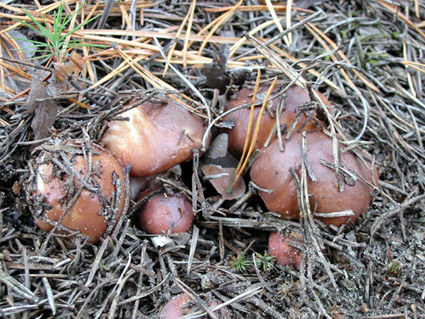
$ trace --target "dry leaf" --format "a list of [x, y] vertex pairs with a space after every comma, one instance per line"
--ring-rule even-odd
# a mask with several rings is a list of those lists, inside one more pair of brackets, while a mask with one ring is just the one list
[[73, 50], [70, 57], [66, 62], [60, 63], [53, 63], [54, 66], [53, 70], [54, 76], [56, 83], [56, 89], [59, 91], [67, 91], [70, 89], [69, 82], [69, 77], [73, 77], [76, 78], [81, 71], [84, 66], [84, 58]]
[[31, 86], [32, 88], [28, 96], [27, 103], [27, 111], [30, 113], [34, 113], [34, 117], [32, 121], [31, 126], [35, 135], [34, 139], [38, 140], [49, 136], [49, 131], [54, 122], [55, 122], [57, 110], [57, 105], [55, 101], [48, 99], [48, 95], [47, 90], [43, 83], [40, 79], [33, 75]]
[[206, 177], [219, 194], [224, 198], [222, 199], [231, 200], [238, 198], [245, 193], [246, 187], [245, 183], [243, 179], [239, 179], [232, 190], [231, 187], [235, 173], [235, 168], [232, 167], [228, 168], [224, 168], [218, 165], [205, 165], [202, 167], [202, 171], [205, 175], [205, 179]]
[[219, 165], [223, 167], [235, 167], [238, 165], [238, 161], [233, 155], [228, 152], [228, 136], [226, 133], [222, 133], [215, 138], [212, 142], [207, 153], [203, 156], [204, 163], [208, 165], [212, 164]]

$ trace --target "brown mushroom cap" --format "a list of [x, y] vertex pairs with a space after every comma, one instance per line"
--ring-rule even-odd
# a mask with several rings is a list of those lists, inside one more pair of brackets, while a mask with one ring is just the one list
[[186, 110], [186, 109], [167, 98], [157, 102], [151, 101], [145, 102], [138, 106], [123, 113], [121, 117], [128, 117], [128, 121], [114, 120], [109, 123], [109, 128], [102, 139], [102, 143], [110, 150], [115, 157], [119, 159], [123, 166], [131, 165], [130, 175], [135, 176], [148, 176], [162, 172], [176, 165], [192, 158], [192, 151], [199, 148], [205, 131], [202, 119]]
[[[367, 211], [372, 198], [372, 187], [359, 180], [344, 184], [344, 189], [342, 193], [337, 187], [337, 178], [334, 170], [322, 164], [321, 159], [333, 163], [332, 139], [322, 132], [313, 132], [306, 135], [307, 150], [306, 154], [312, 170], [318, 179], [314, 183], [308, 175], [308, 191], [310, 195], [310, 207], [320, 213], [330, 213], [350, 210], [355, 214], [349, 217], [319, 218], [326, 224], [340, 226], [350, 218], [353, 223], [359, 215]], [[272, 190], [273, 193], [259, 192], [269, 210], [279, 212], [283, 218], [299, 218], [300, 211], [298, 205], [296, 184], [288, 169], [293, 168], [297, 174], [301, 176], [302, 146], [302, 133], [293, 135], [284, 145], [284, 151], [280, 152], [277, 140], [270, 144], [268, 148], [263, 148], [260, 155], [251, 168], [250, 176], [253, 182], [262, 188]], [[341, 157], [341, 166], [351, 172], [353, 171], [370, 183], [376, 185], [378, 178], [376, 166], [373, 171], [368, 169], [351, 151], [345, 151]], [[370, 161], [370, 156], [364, 151], [363, 156], [366, 162]]]
[[[286, 98], [282, 95], [269, 101], [270, 107], [265, 107], [272, 112], [273, 117], [269, 116], [269, 111], [266, 110], [262, 117], [261, 124], [255, 146], [255, 148], [261, 148], [268, 138], [276, 124], [275, 114], [276, 110], [280, 103], [284, 103], [279, 120], [280, 125], [287, 124], [287, 131], [292, 125], [299, 111], [298, 107], [307, 102], [311, 101], [309, 95], [301, 88], [294, 85], [287, 90], [285, 94]], [[225, 121], [233, 119], [235, 126], [231, 129], [223, 129], [229, 135], [229, 151], [236, 156], [241, 156], [247, 134], [250, 112], [249, 107], [232, 112], [224, 117]], [[232, 99], [226, 106], [226, 110], [230, 110], [245, 104], [252, 104], [253, 89], [247, 88], [243, 88], [237, 93], [236, 98]], [[301, 130], [309, 132], [317, 130], [316, 122], [312, 120], [305, 122], [308, 118], [308, 114], [315, 111], [308, 111], [301, 114], [295, 128], [295, 132], [305, 123]], [[267, 86], [260, 86], [256, 97], [257, 103], [261, 103], [264, 99], [268, 88]], [[254, 108], [254, 125], [256, 123], [261, 107], [260, 105]], [[320, 93], [319, 94], [325, 105], [331, 105], [327, 98]], [[274, 90], [272, 96], [279, 92], [279, 88]], [[252, 129], [251, 137], [254, 134]]]
[[155, 195], [148, 199], [146, 203], [139, 209], [140, 217], [140, 224], [145, 231], [152, 234], [160, 234], [163, 232], [167, 232], [171, 229], [171, 233], [187, 232], [190, 228], [194, 217], [192, 210], [192, 203], [180, 194], [168, 195], [161, 193]]
[[[93, 153], [92, 160], [91, 175], [87, 177], [87, 163], [82, 155], [73, 156], [69, 153], [69, 159], [78, 175], [90, 185], [90, 190], [84, 187], [61, 221], [61, 228], [65, 227], [65, 233], [75, 231], [89, 237], [91, 243], [97, 243], [107, 230], [109, 221], [114, 224], [121, 214], [123, 209], [125, 192], [124, 173], [120, 164], [108, 151], [92, 143], [90, 147]], [[56, 222], [61, 220], [64, 210], [81, 186], [80, 180], [75, 176], [71, 177], [67, 174], [57, 175], [57, 170], [52, 163], [35, 165], [36, 176], [35, 181], [31, 186], [31, 195], [42, 195], [49, 208], [44, 208], [41, 217], [35, 216], [35, 222], [43, 231], [50, 231], [54, 228], [52, 221]], [[121, 181], [121, 188], [118, 192], [113, 180], [113, 174], [116, 174]], [[115, 217], [110, 205], [115, 204], [116, 200], [120, 201]], [[74, 147], [82, 147], [77, 144], [67, 142]], [[115, 199], [116, 193], [121, 193], [121, 198]], [[72, 190], [68, 192], [70, 185]]]
[[[195, 303], [191, 302], [191, 298], [185, 293], [180, 293], [182, 294], [177, 295], [170, 300], [166, 304], [163, 308], [159, 316], [159, 319], [178, 319], [190, 314], [197, 309], [194, 308]], [[213, 312], [217, 318], [221, 319], [227, 318], [228, 313], [226, 308], [222, 308]], [[211, 298], [207, 297], [206, 301], [211, 308], [217, 306], [217, 302]], [[197, 318], [205, 319], [209, 316], [205, 315]]]
[[177, 319], [182, 317], [189, 313], [190, 310], [189, 303], [191, 299], [190, 298], [187, 294], [182, 293], [174, 297], [169, 301], [166, 304], [163, 308], [160, 314], [159, 318], [162, 319]]
[[268, 245], [270, 254], [275, 257], [277, 262], [283, 266], [292, 265], [299, 269], [301, 264], [302, 255], [300, 251], [296, 248], [289, 245], [290, 238], [287, 237], [277, 232], [272, 232], [269, 237], [269, 243]]

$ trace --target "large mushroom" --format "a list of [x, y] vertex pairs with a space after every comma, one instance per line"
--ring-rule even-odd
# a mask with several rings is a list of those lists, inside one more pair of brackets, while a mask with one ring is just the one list
[[122, 213], [125, 193], [124, 173], [120, 164], [108, 151], [93, 143], [82, 143], [78, 141], [68, 141], [63, 145], [47, 144], [43, 146], [41, 154], [32, 161], [31, 165], [34, 171], [34, 175], [27, 187], [28, 200], [34, 215], [36, 224], [44, 231], [51, 231], [54, 227], [62, 233], [66, 234], [79, 233], [88, 237], [90, 243], [97, 243], [109, 228], [111, 230]]
[[130, 175], [140, 177], [153, 175], [164, 171], [192, 158], [194, 149], [199, 149], [205, 131], [202, 118], [190, 112], [169, 98], [162, 98], [144, 102], [137, 106], [122, 113], [122, 117], [129, 120], [114, 120], [109, 123], [109, 127], [102, 139], [102, 143], [110, 150], [115, 157], [119, 159], [123, 166], [131, 165]]
[[[309, 132], [317, 130], [319, 121], [314, 114], [315, 110], [306, 110], [304, 111], [300, 109], [304, 104], [311, 101], [310, 96], [301, 88], [294, 85], [289, 88], [284, 94], [278, 95], [280, 88], [275, 88], [265, 112], [262, 117], [259, 131], [255, 146], [258, 149], [264, 145], [276, 124], [276, 109], [281, 108], [279, 119], [280, 126], [286, 125], [286, 131], [290, 129], [296, 119], [297, 121], [294, 131], [300, 130]], [[238, 157], [242, 154], [245, 141], [247, 135], [250, 112], [250, 108], [244, 108], [230, 113], [223, 118], [226, 121], [233, 119], [234, 125], [232, 129], [223, 129], [229, 135], [229, 151]], [[249, 88], [243, 88], [237, 94], [226, 106], [226, 111], [239, 107], [245, 104], [251, 105], [252, 101], [253, 89]], [[256, 104], [261, 104], [269, 87], [261, 85], [256, 96]], [[254, 123], [256, 123], [261, 107], [256, 106], [254, 110]], [[318, 93], [324, 103], [329, 106], [330, 102], [320, 93]], [[253, 133], [251, 131], [251, 139]]]
[[[343, 190], [340, 189], [335, 169], [330, 167], [334, 163], [332, 139], [323, 132], [306, 133], [307, 150], [304, 158], [308, 161], [312, 172], [317, 180], [313, 182], [312, 175], [308, 174], [307, 179], [307, 186], [310, 206], [325, 224], [340, 226], [349, 219], [354, 222], [360, 214], [364, 213], [368, 210], [372, 197], [373, 187], [361, 180], [361, 178], [372, 185], [377, 185], [378, 177], [376, 167], [372, 167], [371, 158], [366, 152], [358, 152], [364, 161], [357, 157], [350, 151], [346, 151], [341, 154], [341, 166], [340, 173], [344, 176]], [[284, 152], [280, 151], [277, 140], [270, 144], [268, 148], [263, 148], [261, 154], [252, 166], [250, 174], [252, 181], [261, 188], [271, 190], [271, 192], [260, 191], [259, 193], [268, 209], [280, 213], [283, 218], [299, 219], [300, 210], [297, 199], [297, 189], [295, 181], [289, 170], [293, 169], [300, 177], [303, 158], [302, 147], [302, 133], [293, 135], [289, 140], [284, 142]], [[353, 215], [335, 217], [334, 213], [350, 212]]]

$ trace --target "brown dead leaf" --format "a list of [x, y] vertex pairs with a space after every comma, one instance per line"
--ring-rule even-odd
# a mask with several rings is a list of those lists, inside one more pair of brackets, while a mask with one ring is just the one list
[[246, 186], [244, 181], [241, 178], [231, 190], [231, 187], [235, 174], [236, 167], [239, 161], [228, 152], [228, 135], [224, 133], [217, 136], [212, 142], [209, 149], [203, 158], [205, 164], [203, 165], [201, 169], [205, 176], [204, 178], [208, 180], [222, 197], [227, 200], [232, 200], [238, 198], [245, 192]]
[[27, 112], [32, 115], [35, 111], [37, 107], [37, 103], [36, 99], [41, 98], [46, 98], [47, 96], [47, 91], [44, 84], [41, 79], [36, 76], [32, 77], [31, 85], [31, 89], [26, 102]]
[[66, 91], [70, 89], [69, 82], [69, 76], [76, 78], [81, 71], [84, 66], [84, 58], [80, 55], [74, 51], [72, 51], [70, 58], [66, 61], [62, 63], [54, 63], [54, 66], [53, 70], [54, 76], [56, 83], [56, 89], [59, 91]]
[[218, 165], [224, 167], [237, 167], [238, 161], [233, 155], [228, 152], [228, 136], [226, 133], [222, 133], [215, 138], [212, 142], [207, 152], [203, 157], [203, 160], [206, 165], [212, 165], [210, 164]]
[[28, 96], [27, 103], [27, 112], [34, 115], [31, 125], [35, 136], [34, 139], [36, 140], [44, 138], [49, 136], [49, 131], [54, 122], [55, 122], [57, 110], [57, 105], [55, 101], [48, 99], [49, 95], [45, 86], [41, 79], [33, 75], [31, 86], [31, 90]]
[[224, 168], [219, 165], [203, 165], [202, 170], [206, 177], [220, 195], [222, 195], [223, 199], [232, 200], [238, 198], [245, 193], [246, 187], [245, 183], [243, 179], [239, 179], [233, 188], [234, 189], [230, 189], [232, 184], [235, 173], [235, 168], [232, 167], [228, 168]]

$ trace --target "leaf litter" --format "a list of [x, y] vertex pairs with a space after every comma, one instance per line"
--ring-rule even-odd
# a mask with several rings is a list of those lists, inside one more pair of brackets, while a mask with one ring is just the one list
[[[419, 1], [392, 3], [384, 1], [299, 1], [280, 3], [270, 1], [226, 2], [167, 2], [133, 1], [88, 3], [78, 13], [79, 1], [63, 1], [64, 13], [74, 17], [72, 23], [83, 26], [71, 35], [72, 39], [106, 46], [81, 47], [64, 53], [64, 63], [72, 63], [71, 54], [76, 51], [82, 58], [78, 67], [65, 72], [65, 86], [56, 86], [51, 77], [54, 68], [48, 58], [34, 61], [12, 51], [22, 45], [12, 39], [15, 29], [29, 39], [44, 40], [40, 35], [18, 24], [15, 19], [25, 19], [24, 7], [41, 23], [43, 15], [49, 24], [62, 2], [16, 2], [0, 5], [1, 40], [0, 79], [0, 246], [0, 315], [13, 318], [156, 318], [166, 302], [179, 293], [186, 292], [198, 307], [199, 313], [215, 314], [205, 300], [212, 298], [228, 309], [230, 318], [419, 318], [425, 314], [425, 176], [424, 171], [425, 95], [424, 91], [425, 5]], [[122, 107], [135, 98], [152, 99], [165, 94], [205, 119], [210, 133], [216, 136], [220, 126], [232, 125], [221, 121], [223, 104], [243, 83], [253, 85], [259, 69], [263, 83], [277, 76], [304, 87], [319, 89], [333, 104], [332, 112], [322, 105], [317, 106], [329, 125], [330, 136], [341, 135], [344, 143], [335, 149], [336, 154], [343, 149], [368, 149], [379, 169], [380, 180], [371, 209], [354, 225], [328, 228], [312, 219], [305, 186], [310, 173], [305, 165], [297, 179], [299, 201], [305, 217], [301, 223], [278, 218], [277, 214], [266, 210], [257, 194], [258, 186], [249, 181], [242, 196], [226, 201], [200, 173], [205, 157], [195, 155], [193, 162], [182, 164], [181, 181], [162, 174], [156, 178], [163, 186], [182, 192], [191, 197], [197, 212], [195, 226], [188, 235], [151, 236], [138, 228], [131, 216], [141, 203], [128, 200], [129, 218], [122, 218], [116, 228], [98, 247], [77, 239], [70, 245], [59, 237], [35, 229], [21, 185], [31, 173], [28, 164], [32, 150], [44, 138], [88, 138], [96, 142], [102, 137], [107, 120], [120, 118]], [[255, 253], [266, 254], [268, 233], [279, 230], [295, 239], [290, 243], [304, 252], [300, 270], [275, 264], [266, 270], [258, 266]], [[232, 259], [242, 256], [250, 263], [241, 272], [231, 267]], [[344, 172], [339, 172], [338, 156], [334, 156], [336, 162], [326, 164], [334, 168], [344, 184]], [[101, 18], [88, 24], [83, 23], [99, 13]], [[222, 79], [226, 84], [215, 83], [214, 78]], [[226, 167], [222, 162], [209, 164]], [[38, 116], [27, 111], [28, 105]]]

